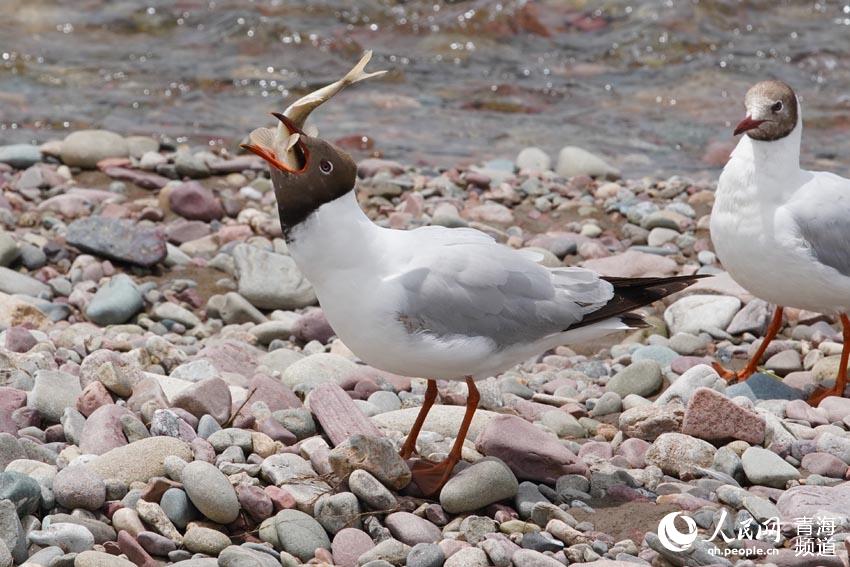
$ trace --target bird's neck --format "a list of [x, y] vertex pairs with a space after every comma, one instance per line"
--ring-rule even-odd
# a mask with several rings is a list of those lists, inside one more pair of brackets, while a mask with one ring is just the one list
[[288, 247], [291, 255], [307, 278], [316, 286], [330, 273], [341, 274], [346, 268], [365, 268], [362, 263], [370, 257], [369, 251], [375, 246], [380, 228], [371, 221], [358, 204], [355, 189], [319, 207], [308, 217], [290, 230], [287, 236]]
[[763, 141], [755, 140], [744, 134], [731, 155], [732, 160], [745, 164], [752, 168], [754, 175], [761, 178], [773, 178], [780, 179], [790, 174], [797, 174], [800, 170], [800, 153], [802, 130], [802, 120], [798, 118], [798, 123], [788, 135], [781, 139], [770, 141]]
[[725, 178], [731, 188], [737, 187], [736, 191], [743, 191], [762, 202], [783, 202], [797, 189], [804, 174], [800, 167], [800, 151], [802, 131], [802, 121], [798, 119], [797, 125], [786, 137], [771, 141], [757, 141], [744, 134], [734, 150], [721, 178], [721, 186]]

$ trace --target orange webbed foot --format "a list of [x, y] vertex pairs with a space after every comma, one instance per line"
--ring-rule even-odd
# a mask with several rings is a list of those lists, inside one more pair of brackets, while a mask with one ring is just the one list
[[448, 480], [457, 462], [451, 459], [447, 459], [438, 463], [422, 460], [416, 461], [411, 468], [412, 480], [419, 488], [423, 494], [429, 497], [433, 497], [437, 495]]
[[831, 388], [825, 388], [820, 386], [808, 397], [807, 402], [814, 407], [816, 407], [825, 399], [832, 396], [843, 397], [843, 388], [841, 392], [836, 385]]
[[726, 368], [716, 361], [712, 362], [712, 366], [717, 373], [729, 384], [733, 384], [739, 381], [748, 379], [755, 371], [748, 368], [745, 368], [739, 371], [734, 371]]

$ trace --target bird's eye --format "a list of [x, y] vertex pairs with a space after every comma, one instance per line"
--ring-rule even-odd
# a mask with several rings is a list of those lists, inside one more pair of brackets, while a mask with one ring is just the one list
[[327, 174], [331, 173], [333, 170], [333, 163], [327, 160], [321, 160], [320, 165], [320, 169], [322, 173]]
[[777, 113], [781, 111], [783, 107], [783, 105], [781, 101], [776, 101], [771, 107], [771, 109], [773, 113]]

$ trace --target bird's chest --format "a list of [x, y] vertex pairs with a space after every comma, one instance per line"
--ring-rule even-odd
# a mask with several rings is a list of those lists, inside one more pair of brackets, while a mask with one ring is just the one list
[[788, 268], [795, 258], [787, 248], [786, 227], [782, 227], [778, 211], [780, 203], [759, 193], [759, 187], [750, 179], [731, 178], [725, 171], [719, 183], [710, 223], [711, 236], [718, 258], [734, 280], [751, 293], [772, 303], [788, 305], [791, 297], [798, 293], [799, 287], [804, 282], [798, 281], [798, 273], [788, 273]]

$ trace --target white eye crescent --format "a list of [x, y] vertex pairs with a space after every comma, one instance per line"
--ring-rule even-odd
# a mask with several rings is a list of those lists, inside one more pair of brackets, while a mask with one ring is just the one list
[[333, 163], [327, 160], [321, 160], [320, 165], [320, 171], [325, 174], [330, 174], [333, 170]]

